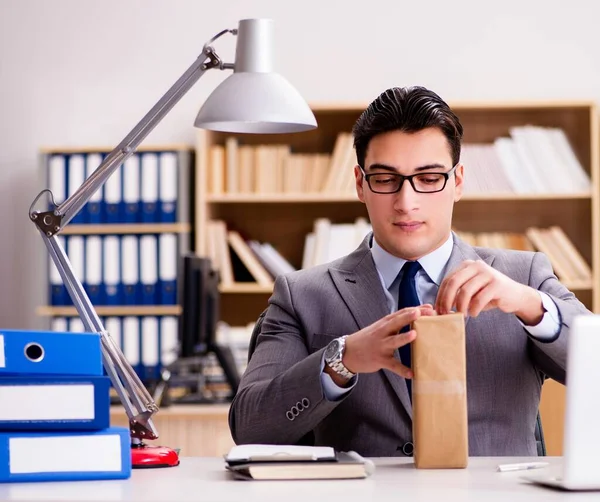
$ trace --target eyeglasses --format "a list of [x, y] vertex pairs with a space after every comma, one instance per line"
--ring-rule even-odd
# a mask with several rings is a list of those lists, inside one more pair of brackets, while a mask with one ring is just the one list
[[420, 193], [433, 193], [443, 191], [450, 176], [454, 172], [458, 165], [458, 163], [447, 172], [439, 172], [417, 173], [412, 175], [406, 176], [396, 173], [377, 173], [367, 174], [361, 166], [359, 167], [372, 192], [380, 194], [387, 194], [396, 193], [400, 191], [405, 180], [408, 180], [415, 192]]

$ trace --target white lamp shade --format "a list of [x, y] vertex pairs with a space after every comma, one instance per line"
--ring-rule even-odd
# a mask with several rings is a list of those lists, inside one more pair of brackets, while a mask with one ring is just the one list
[[209, 97], [199, 112], [194, 125], [200, 128], [235, 133], [256, 133], [263, 134], [300, 132], [316, 128], [316, 120], [308, 105], [296, 89], [283, 77], [273, 71], [274, 22], [269, 19], [245, 19], [240, 21], [238, 27], [234, 73], [221, 83]]
[[257, 73], [244, 72], [232, 74], [216, 88], [203, 105], [198, 114], [194, 124], [197, 127], [211, 130], [236, 133], [257, 133], [261, 134], [284, 133], [292, 133], [306, 131], [317, 127], [316, 119], [309, 106], [296, 89], [283, 77], [276, 73]]

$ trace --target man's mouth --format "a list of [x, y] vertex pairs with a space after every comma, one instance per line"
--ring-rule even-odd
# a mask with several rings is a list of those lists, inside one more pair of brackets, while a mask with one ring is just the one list
[[413, 231], [419, 229], [423, 224], [423, 222], [417, 221], [409, 221], [405, 222], [398, 222], [394, 223], [395, 226], [401, 228], [402, 230], [409, 231]]

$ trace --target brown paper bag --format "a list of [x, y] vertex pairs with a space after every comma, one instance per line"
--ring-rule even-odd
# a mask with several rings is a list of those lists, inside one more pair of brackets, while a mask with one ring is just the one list
[[417, 335], [411, 346], [413, 378], [412, 385], [414, 461], [417, 468], [466, 468], [468, 463], [468, 426], [466, 380], [466, 360], [464, 315], [459, 313], [445, 315], [420, 317], [412, 323]]

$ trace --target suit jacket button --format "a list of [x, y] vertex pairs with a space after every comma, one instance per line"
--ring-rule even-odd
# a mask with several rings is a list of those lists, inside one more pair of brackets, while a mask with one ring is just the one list
[[402, 452], [407, 456], [412, 456], [414, 451], [414, 446], [412, 442], [406, 442], [402, 447]]

